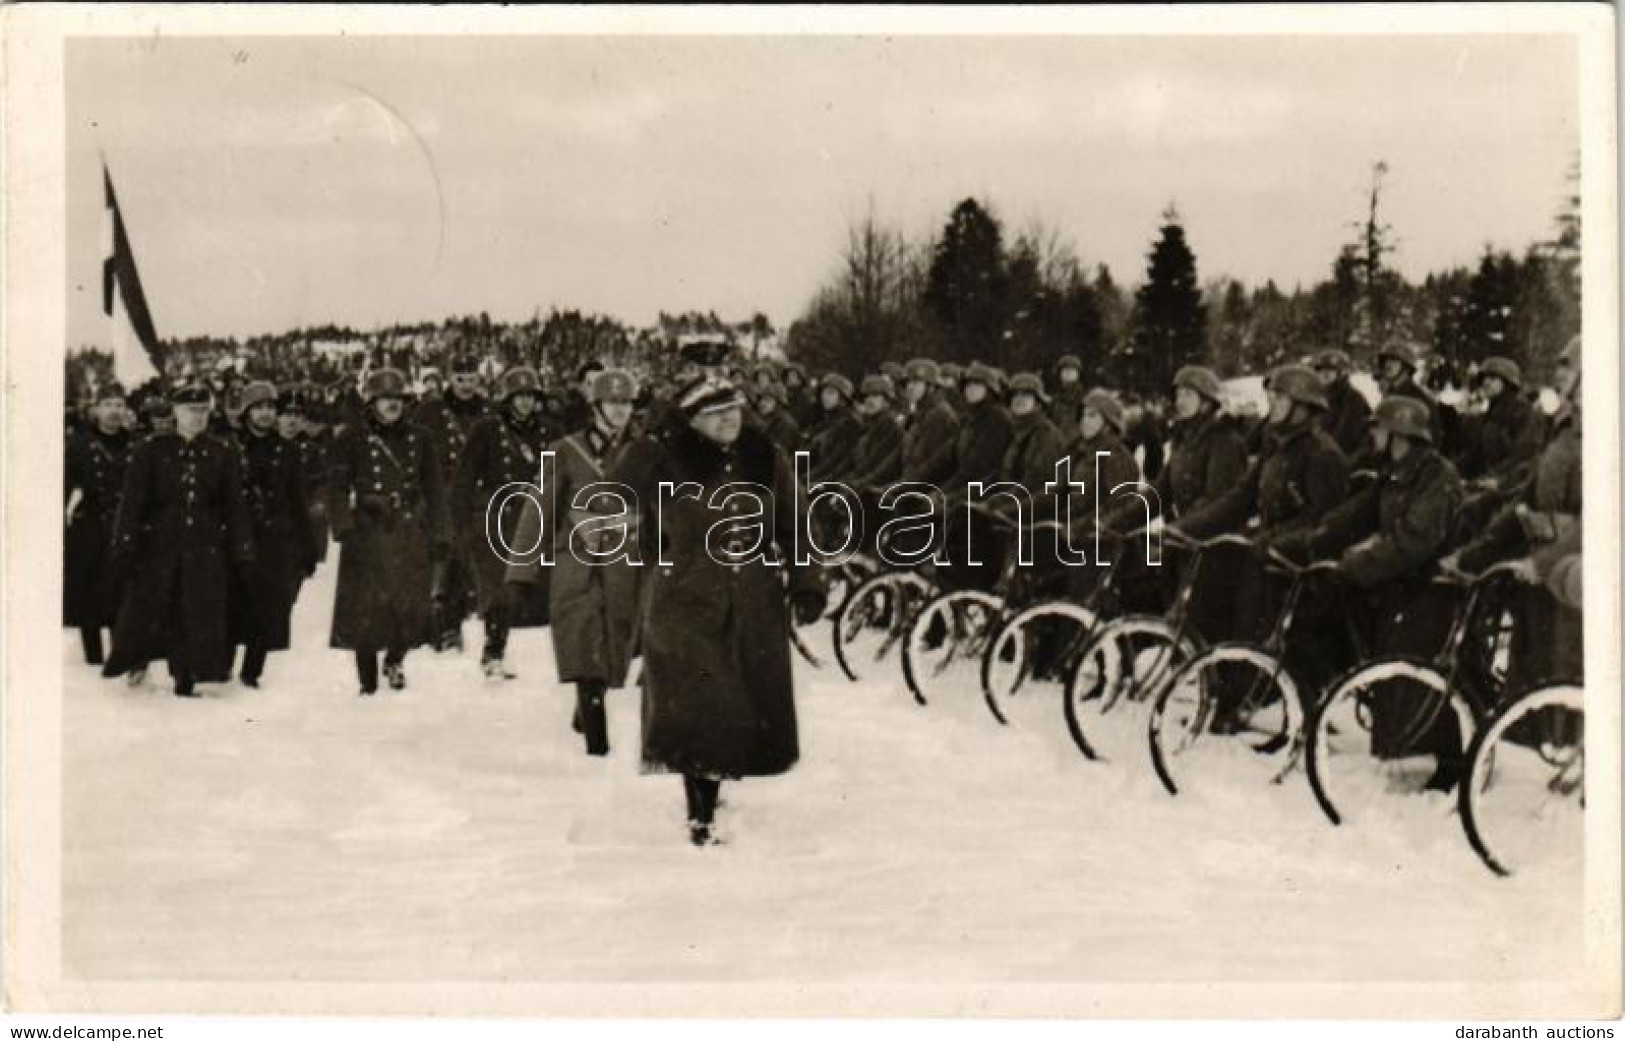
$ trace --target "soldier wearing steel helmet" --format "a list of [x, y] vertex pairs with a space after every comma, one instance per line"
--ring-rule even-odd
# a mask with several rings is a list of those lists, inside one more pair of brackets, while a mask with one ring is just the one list
[[1176, 418], [1172, 435], [1173, 451], [1157, 483], [1163, 510], [1171, 512], [1174, 521], [1196, 512], [1233, 490], [1243, 479], [1247, 466], [1247, 453], [1242, 435], [1223, 419], [1224, 392], [1214, 371], [1200, 366], [1184, 366], [1174, 375], [1173, 390]]
[[277, 429], [277, 389], [266, 380], [247, 383], [241, 394], [242, 416], [237, 440], [244, 464], [243, 487], [249, 503], [255, 547], [254, 564], [240, 573], [232, 588], [230, 626], [232, 642], [244, 649], [238, 677], [245, 686], [258, 688], [269, 653], [290, 647], [289, 623], [294, 602], [303, 579], [315, 571], [317, 547], [308, 500], [304, 460], [297, 446], [281, 436]]
[[1483, 414], [1476, 418], [1463, 463], [1464, 476], [1476, 479], [1487, 485], [1518, 484], [1517, 478], [1540, 449], [1542, 441], [1542, 425], [1534, 407], [1524, 396], [1521, 368], [1509, 358], [1496, 356], [1484, 360], [1476, 374], [1475, 383], [1486, 404]]
[[953, 442], [957, 432], [954, 412], [946, 402], [939, 381], [939, 367], [935, 361], [916, 357], [906, 364], [902, 395], [906, 410], [901, 477], [905, 481], [939, 484], [953, 466]]
[[1048, 412], [1056, 427], [1063, 432], [1076, 430], [1081, 417], [1087, 389], [1083, 380], [1083, 367], [1081, 359], [1076, 354], [1065, 354], [1056, 362], [1053, 387], [1048, 396]]
[[404, 661], [409, 650], [432, 639], [432, 589], [436, 563], [450, 557], [453, 535], [442, 470], [430, 432], [404, 419], [408, 386], [400, 370], [385, 368], [370, 372], [362, 389], [367, 411], [361, 424], [345, 430], [333, 444], [330, 458], [329, 515], [334, 537], [341, 545], [329, 645], [354, 652], [361, 696], [376, 694], [381, 652], [383, 673], [392, 691], [406, 688]]
[[816, 481], [839, 478], [846, 474], [862, 430], [861, 421], [854, 407], [855, 389], [850, 380], [837, 373], [828, 373], [818, 382], [820, 412], [818, 421], [809, 433], [807, 445], [811, 478]]
[[[1429, 406], [1411, 396], [1386, 396], [1374, 410], [1372, 435], [1386, 465], [1378, 481], [1332, 512], [1315, 530], [1278, 538], [1275, 548], [1299, 559], [1335, 558], [1346, 584], [1362, 596], [1349, 599], [1343, 608], [1366, 632], [1365, 649], [1369, 654], [1430, 656], [1438, 651], [1453, 614], [1448, 592], [1428, 581], [1446, 551], [1463, 495], [1462, 483], [1453, 465], [1436, 450]], [[1460, 767], [1461, 737], [1451, 712], [1440, 713], [1433, 729], [1419, 740], [1403, 731], [1413, 726], [1419, 710], [1395, 697], [1373, 706], [1373, 743], [1378, 756], [1426, 751], [1436, 756], [1436, 770], [1428, 786], [1443, 789], [1453, 788]]]
[[[1346, 458], [1319, 423], [1330, 405], [1323, 386], [1316, 374], [1304, 366], [1286, 365], [1271, 372], [1268, 391], [1269, 401], [1262, 452], [1245, 477], [1226, 493], [1181, 516], [1177, 526], [1187, 534], [1201, 539], [1225, 532], [1252, 531], [1265, 540], [1288, 536], [1295, 531], [1312, 529], [1346, 499], [1350, 467]], [[1256, 529], [1248, 526], [1256, 517]]]
[[750, 389], [750, 402], [756, 417], [756, 425], [783, 450], [792, 453], [801, 447], [802, 436], [800, 427], [790, 410], [784, 388], [772, 380], [764, 381], [758, 380]]
[[1368, 436], [1371, 408], [1365, 398], [1351, 383], [1352, 362], [1347, 353], [1339, 348], [1326, 348], [1314, 353], [1312, 365], [1325, 390], [1327, 406], [1320, 414], [1320, 424], [1345, 455], [1351, 459], [1364, 447]]
[[1011, 377], [1007, 390], [1007, 408], [1010, 416], [1012, 435], [1001, 466], [1003, 478], [1021, 485], [1037, 502], [1045, 497], [1044, 485], [1055, 480], [1055, 463], [1066, 454], [1067, 439], [1045, 411], [1045, 406], [1051, 403], [1040, 378], [1035, 373], [1023, 372]]
[[130, 675], [139, 683], [148, 661], [167, 658], [176, 696], [196, 697], [195, 684], [227, 680], [233, 659], [227, 631], [229, 571], [250, 567], [254, 558], [253, 533], [243, 483], [240, 449], [208, 431], [213, 396], [205, 385], [187, 384], [170, 393], [177, 423], [174, 433], [156, 434], [137, 444], [130, 455], [112, 538], [111, 559], [115, 572], [130, 576], [113, 632], [112, 648], [102, 673], [106, 676]]
[[960, 379], [960, 391], [966, 406], [958, 417], [959, 429], [956, 437], [954, 467], [945, 480], [943, 490], [950, 498], [965, 498], [972, 483], [992, 484], [1000, 479], [1006, 454], [1014, 437], [1014, 430], [1009, 412], [1001, 400], [1002, 381], [996, 370], [977, 361], [965, 368]]
[[[541, 484], [541, 499], [525, 499], [513, 545], [519, 554], [507, 570], [508, 582], [534, 587], [545, 583], [549, 597], [553, 650], [559, 682], [576, 686], [574, 728], [583, 734], [588, 756], [605, 756], [610, 751], [604, 698], [609, 689], [624, 687], [636, 639], [637, 611], [645, 568], [638, 566], [640, 534], [632, 518], [621, 516], [622, 501], [610, 494], [583, 497], [583, 489], [604, 482], [633, 439], [627, 435], [638, 386], [628, 371], [612, 368], [597, 372], [589, 388], [590, 422], [547, 446], [554, 456]], [[540, 563], [544, 544], [554, 565], [544, 568]]]
[[843, 478], [849, 485], [860, 492], [890, 485], [901, 474], [904, 433], [895, 385], [889, 375], [879, 374], [865, 377], [860, 386], [859, 401], [860, 431]]
[[516, 366], [502, 375], [497, 386], [497, 411], [477, 421], [470, 433], [451, 499], [456, 529], [475, 581], [477, 611], [485, 629], [480, 668], [488, 678], [514, 678], [504, 659], [511, 628], [543, 626], [547, 621], [547, 579], [521, 590], [505, 582], [506, 562], [492, 545], [520, 546], [515, 540], [523, 499], [519, 496], [498, 498], [503, 489], [537, 479], [542, 450], [560, 434], [537, 412], [542, 388], [538, 373], [528, 366]]

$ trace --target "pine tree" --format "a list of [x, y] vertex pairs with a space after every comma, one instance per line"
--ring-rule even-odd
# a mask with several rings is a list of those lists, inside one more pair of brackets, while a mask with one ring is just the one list
[[993, 360], [1000, 350], [1006, 325], [1006, 298], [1002, 230], [996, 218], [974, 198], [966, 198], [955, 207], [939, 241], [935, 245], [924, 292], [924, 305], [941, 331], [947, 356], [956, 360]]
[[1178, 212], [1171, 206], [1163, 212], [1159, 237], [1149, 253], [1146, 282], [1136, 291], [1133, 337], [1121, 371], [1125, 387], [1143, 394], [1165, 392], [1179, 367], [1201, 360], [1205, 336], [1205, 314], [1197, 281], [1196, 258], [1187, 244]]

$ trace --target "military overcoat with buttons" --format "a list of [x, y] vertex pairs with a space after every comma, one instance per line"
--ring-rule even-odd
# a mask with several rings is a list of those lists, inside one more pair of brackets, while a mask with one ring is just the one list
[[609, 439], [593, 426], [551, 443], [552, 459], [540, 487], [540, 498], [525, 498], [513, 545], [522, 554], [546, 541], [552, 566], [539, 564], [540, 553], [515, 559], [506, 574], [511, 583], [542, 588], [548, 594], [554, 656], [560, 683], [597, 680], [612, 688], [625, 685], [630, 661], [635, 653], [636, 627], [642, 581], [649, 568], [633, 563], [641, 559], [637, 516], [617, 518], [623, 503], [613, 496], [584, 494], [584, 489], [607, 481], [607, 473], [617, 466], [630, 441]]
[[[535, 412], [522, 420], [509, 408], [476, 422], [468, 440], [463, 464], [457, 476], [453, 504], [457, 519], [455, 524], [474, 575], [478, 610], [483, 614], [495, 608], [507, 608], [511, 627], [534, 627], [548, 624], [548, 578], [521, 589], [506, 583], [507, 556], [492, 549], [497, 530], [510, 547], [521, 547], [517, 534], [524, 496], [499, 496], [504, 487], [536, 482], [542, 452], [559, 433], [546, 418]], [[501, 504], [497, 512], [490, 512], [494, 498]]]
[[244, 462], [244, 489], [249, 505], [255, 548], [255, 564], [238, 575], [233, 583], [230, 619], [232, 642], [271, 651], [289, 647], [289, 624], [292, 608], [301, 583], [317, 562], [316, 536], [307, 496], [305, 464], [298, 444], [273, 432], [261, 434], [247, 429], [238, 435]]
[[64, 535], [63, 623], [69, 627], [113, 625], [119, 605], [115, 571], [109, 561], [116, 513], [131, 449], [129, 436], [123, 432], [108, 434], [93, 428], [73, 431], [67, 435], [64, 480], [65, 501], [73, 504], [73, 512]]
[[346, 429], [333, 443], [329, 461], [328, 511], [334, 537], [341, 544], [330, 646], [356, 650], [407, 649], [429, 640], [432, 614], [431, 595], [435, 560], [448, 553], [451, 545], [450, 515], [441, 479], [442, 471], [428, 432], [404, 419], [388, 424], [371, 415], [358, 426]]
[[[789, 459], [761, 433], [745, 427], [732, 445], [723, 447], [685, 426], [662, 439], [644, 438], [633, 444], [611, 472], [610, 480], [626, 485], [638, 500], [646, 589], [640, 614], [640, 643], [644, 662], [643, 765], [647, 772], [683, 772], [735, 777], [784, 773], [798, 760], [799, 746], [792, 683], [786, 592], [819, 589], [810, 568], [794, 566], [794, 543], [807, 522]], [[769, 496], [764, 517], [749, 517], [757, 507], [747, 495], [723, 501], [714, 497], [723, 484], [752, 483]], [[777, 567], [761, 559], [730, 560], [736, 550], [748, 550], [758, 531], [786, 562]], [[674, 482], [683, 496], [661, 492], [661, 482]], [[713, 525], [722, 525], [707, 544]]]
[[217, 436], [203, 432], [189, 441], [172, 432], [147, 437], [132, 450], [116, 518], [112, 552], [115, 568], [129, 576], [103, 675], [116, 676], [163, 657], [188, 668], [196, 681], [220, 681], [229, 677], [232, 656], [227, 630], [229, 573], [252, 564], [254, 545], [238, 447]]

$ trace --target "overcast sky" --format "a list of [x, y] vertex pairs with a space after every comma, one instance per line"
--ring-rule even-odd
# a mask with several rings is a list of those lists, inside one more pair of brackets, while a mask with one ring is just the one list
[[1109, 263], [1120, 282], [1138, 282], [1161, 209], [1176, 201], [1205, 279], [1220, 274], [1290, 286], [1322, 279], [1361, 206], [1372, 160], [1391, 165], [1385, 213], [1400, 238], [1396, 264], [1408, 275], [1475, 260], [1487, 242], [1517, 250], [1548, 234], [1578, 142], [1575, 43], [1567, 37], [1366, 37], [782, 38], [421, 38], [72, 40], [67, 48], [69, 341], [102, 344], [99, 151], [109, 161], [160, 335], [267, 332], [330, 321], [362, 327], [486, 310], [497, 318], [527, 318], [536, 307], [573, 306], [647, 323], [661, 310], [712, 309], [730, 319], [762, 310], [782, 326], [797, 315], [835, 263], [849, 223], [867, 210], [912, 235], [926, 235], [968, 194], [991, 202], [1011, 234], [1036, 218], [1061, 229], [1086, 263]]

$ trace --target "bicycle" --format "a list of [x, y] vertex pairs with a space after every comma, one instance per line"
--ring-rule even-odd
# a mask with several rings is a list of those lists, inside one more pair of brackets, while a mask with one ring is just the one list
[[1069, 733], [1082, 756], [1096, 762], [1122, 759], [1130, 746], [1144, 747], [1143, 713], [1179, 665], [1195, 656], [1207, 641], [1191, 624], [1190, 610], [1208, 553], [1223, 547], [1251, 547], [1249, 540], [1237, 535], [1221, 535], [1203, 540], [1193, 539], [1172, 528], [1163, 528], [1162, 539], [1166, 546], [1189, 557], [1170, 605], [1163, 614], [1135, 612], [1120, 615], [1100, 626], [1077, 654], [1067, 674], [1063, 706]]
[[1230, 770], [1260, 767], [1267, 782], [1279, 785], [1296, 764], [1304, 721], [1303, 683], [1286, 661], [1287, 642], [1309, 576], [1335, 573], [1336, 564], [1327, 560], [1302, 566], [1273, 550], [1266, 550], [1264, 572], [1286, 575], [1290, 582], [1268, 633], [1261, 642], [1225, 641], [1207, 647], [1185, 662], [1159, 691], [1150, 717], [1148, 735], [1153, 768], [1170, 796], [1192, 785], [1197, 777]]
[[1430, 659], [1398, 654], [1360, 664], [1333, 681], [1313, 712], [1306, 735], [1306, 769], [1317, 805], [1334, 826], [1362, 818], [1393, 817], [1399, 799], [1413, 797], [1429, 786], [1447, 791], [1454, 786], [1450, 764], [1439, 757], [1440, 726], [1449, 726], [1440, 715], [1448, 711], [1459, 728], [1461, 747], [1469, 744], [1480, 721], [1486, 718], [1500, 701], [1506, 632], [1499, 603], [1488, 594], [1505, 590], [1515, 565], [1504, 561], [1475, 576], [1435, 575], [1433, 585], [1466, 591], [1440, 650]]
[[1560, 682], [1539, 686], [1511, 700], [1474, 736], [1458, 798], [1460, 817], [1470, 845], [1490, 870], [1504, 877], [1526, 869], [1554, 864], [1571, 866], [1584, 864], [1584, 689], [1576, 683]]

